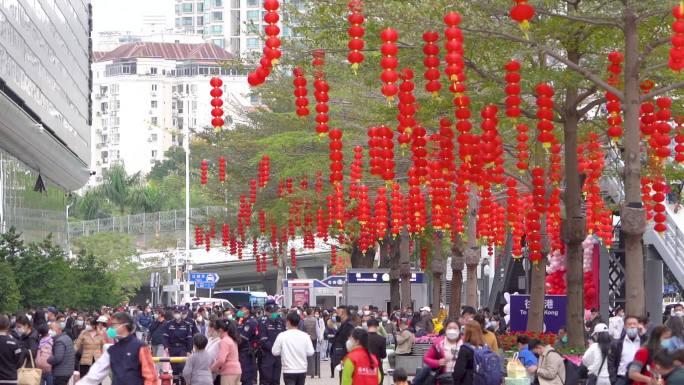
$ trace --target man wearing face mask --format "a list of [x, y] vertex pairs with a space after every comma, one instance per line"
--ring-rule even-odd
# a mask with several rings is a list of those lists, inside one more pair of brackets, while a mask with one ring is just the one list
[[153, 322], [150, 328], [150, 342], [152, 346], [152, 352], [154, 356], [162, 356], [164, 353], [164, 340], [163, 336], [165, 331], [165, 325], [168, 319], [164, 311], [159, 311], [159, 312], [156, 318]]
[[352, 325], [348, 307], [340, 306], [337, 310], [337, 315], [341, 323], [332, 341], [333, 347], [331, 365], [332, 369], [341, 363], [343, 357], [348, 353], [346, 345], [348, 339], [354, 329], [353, 323]]
[[259, 322], [257, 334], [260, 338], [260, 349], [259, 376], [261, 385], [275, 385], [279, 384], [281, 372], [281, 362], [280, 357], [275, 356], [271, 351], [274, 343], [279, 334], [285, 331], [285, 325], [283, 321], [279, 316], [277, 306], [273, 303], [269, 303], [265, 305], [264, 311], [265, 317]]
[[66, 323], [62, 317], [63, 320], [50, 324], [50, 334], [53, 338], [53, 355], [46, 362], [52, 366], [53, 385], [66, 385], [72, 376], [75, 368], [75, 355], [74, 344], [70, 337], [65, 333]]
[[84, 316], [82, 315], [78, 315], [72, 325], [70, 329], [70, 333], [68, 333], [72, 339], [72, 340], [76, 340], [80, 335], [83, 330], [85, 330], [85, 323]]
[[116, 341], [92, 366], [85, 377], [79, 381], [77, 385], [99, 385], [111, 373], [111, 385], [158, 385], [158, 382], [151, 352], [144, 343], [135, 337], [134, 330], [134, 320], [129, 314], [120, 312], [113, 315], [110, 326], [107, 331], [108, 336]]
[[641, 346], [642, 340], [639, 334], [639, 321], [637, 316], [626, 316], [624, 330], [621, 338], [612, 342], [607, 362], [611, 384], [622, 385], [627, 384], [627, 367], [634, 359], [636, 352]]
[[368, 337], [368, 350], [371, 354], [375, 356], [380, 364], [379, 366], [381, 379], [379, 384], [382, 384], [384, 379], [384, 371], [381, 363], [387, 357], [386, 346], [387, 345], [385, 337], [378, 334], [379, 322], [373, 318], [367, 321]]
[[255, 362], [255, 356], [259, 341], [259, 337], [257, 333], [258, 323], [250, 313], [250, 309], [247, 305], [243, 305], [237, 313], [238, 331], [240, 335], [240, 340], [238, 344], [238, 352], [240, 364], [242, 369], [241, 380], [242, 385], [251, 385], [255, 382], [257, 375], [257, 368]]
[[0, 314], [0, 383], [7, 384], [17, 384], [17, 369], [21, 366], [24, 359], [24, 354], [16, 339], [10, 336], [10, 320], [7, 316]]
[[[166, 329], [163, 335], [164, 346], [167, 352], [170, 357], [184, 357], [189, 355], [192, 350], [192, 330], [191, 325], [182, 319], [180, 310], [176, 309], [173, 313], [173, 320], [166, 325]], [[184, 363], [173, 363], [172, 366], [174, 376], [180, 376], [184, 367]], [[181, 384], [184, 384], [184, 380], [181, 376], [180, 380]]]
[[[34, 360], [35, 360], [40, 339], [37, 332], [33, 328], [31, 322], [26, 315], [20, 315], [15, 322], [15, 327], [16, 337], [23, 349], [30, 351], [33, 356]], [[30, 358], [28, 364], [30, 367]]]

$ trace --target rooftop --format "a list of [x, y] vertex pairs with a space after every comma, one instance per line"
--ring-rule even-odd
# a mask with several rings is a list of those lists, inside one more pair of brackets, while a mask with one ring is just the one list
[[230, 60], [236, 57], [219, 46], [208, 43], [196, 44], [172, 43], [135, 42], [122, 45], [109, 52], [93, 52], [93, 61], [97, 62], [113, 60], [141, 58], [158, 58], [172, 60], [186, 60], [213, 61]]

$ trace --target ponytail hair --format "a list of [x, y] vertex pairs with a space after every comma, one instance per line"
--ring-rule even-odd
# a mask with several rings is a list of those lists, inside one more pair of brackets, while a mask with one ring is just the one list
[[361, 346], [364, 350], [368, 356], [370, 368], [374, 368], [374, 364], [372, 356], [369, 351], [368, 340], [368, 332], [361, 328], [355, 328], [352, 333], [351, 336], [354, 340], [358, 341]]

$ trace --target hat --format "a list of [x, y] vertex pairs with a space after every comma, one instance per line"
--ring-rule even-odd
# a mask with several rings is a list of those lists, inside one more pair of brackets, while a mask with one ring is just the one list
[[57, 313], [57, 309], [56, 308], [51, 306], [52, 307], [48, 307], [47, 310], [49, 312], [53, 313]]
[[423, 312], [423, 311], [427, 312], [431, 312], [431, 308], [427, 306], [420, 308], [420, 311]]
[[595, 325], [593, 332], [591, 335], [594, 336], [600, 333], [604, 332], [608, 332], [609, 330], [607, 325], [603, 323], [598, 323], [600, 324]]
[[108, 317], [103, 315], [98, 317], [96, 322], [99, 323], [103, 323], [107, 324], [109, 321]]

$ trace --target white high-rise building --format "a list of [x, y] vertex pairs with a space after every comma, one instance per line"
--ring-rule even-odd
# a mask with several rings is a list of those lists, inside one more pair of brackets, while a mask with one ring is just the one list
[[[263, 41], [259, 34], [263, 32], [263, 16], [265, 12], [262, 7], [263, 0], [175, 0], [175, 28], [186, 33], [203, 35], [206, 41], [224, 48], [235, 55], [242, 56], [261, 50], [263, 46]], [[292, 35], [292, 30], [288, 27], [287, 16], [283, 14], [283, 8], [281, 5], [281, 22], [285, 21], [285, 26], [279, 23], [282, 37], [288, 37]], [[287, 3], [294, 4], [301, 10], [302, 0], [288, 0]]]
[[211, 126], [210, 86], [209, 81], [212, 76], [220, 76], [223, 81], [225, 120], [228, 128], [235, 123], [232, 118], [237, 110], [249, 109], [256, 101], [252, 100], [245, 75], [221, 66], [220, 62], [234, 59], [233, 55], [213, 44], [152, 43], [139, 42], [125, 44], [108, 53], [95, 53], [93, 67], [93, 108], [92, 167], [95, 173], [89, 184], [98, 184], [101, 180], [103, 171], [115, 164], [122, 163], [129, 174], [137, 172], [148, 173], [156, 161], [163, 160], [165, 151], [173, 145], [182, 145], [182, 129], [188, 127], [192, 131], [200, 131]]

